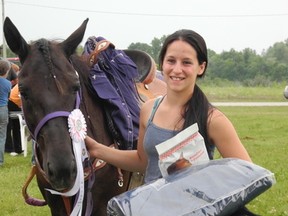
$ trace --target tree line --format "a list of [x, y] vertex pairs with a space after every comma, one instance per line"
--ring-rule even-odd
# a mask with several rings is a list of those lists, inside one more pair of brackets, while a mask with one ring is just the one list
[[[249, 48], [239, 51], [232, 49], [229, 51], [224, 51], [219, 54], [208, 48], [208, 66], [205, 79], [214, 80], [226, 80], [240, 83], [246, 86], [268, 86], [273, 83], [288, 82], [288, 38], [285, 41], [276, 43], [260, 54], [257, 54], [256, 51]], [[128, 49], [136, 49], [144, 51], [151, 55], [151, 56], [158, 64], [158, 56], [162, 45], [166, 37], [165, 35], [160, 38], [154, 38], [150, 44], [136, 42], [138, 43], [131, 43], [128, 47]]]
[[[232, 49], [228, 51], [224, 51], [219, 54], [208, 48], [208, 66], [205, 78], [215, 82], [219, 80], [226, 80], [239, 83], [245, 86], [269, 86], [276, 82], [279, 83], [288, 83], [288, 38], [284, 42], [277, 42], [272, 46], [265, 50], [260, 54], [257, 54], [256, 51], [249, 48], [239, 51]], [[155, 38], [148, 44], [139, 42], [129, 44], [128, 49], [140, 50], [147, 52], [155, 61], [158, 65], [158, 56], [163, 43], [167, 36], [168, 35], [164, 35], [160, 38]], [[13, 57], [15, 56], [10, 49], [7, 49], [7, 57]], [[83, 51], [83, 47], [79, 46], [76, 53], [80, 53]]]

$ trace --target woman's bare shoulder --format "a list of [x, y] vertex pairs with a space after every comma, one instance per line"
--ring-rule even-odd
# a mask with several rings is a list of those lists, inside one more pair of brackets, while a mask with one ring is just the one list
[[212, 119], [216, 118], [223, 117], [226, 115], [217, 108], [213, 107], [212, 109], [211, 107], [210, 114], [210, 118]]
[[146, 121], [148, 120], [150, 116], [154, 105], [156, 100], [158, 99], [156, 98], [152, 98], [154, 99], [151, 99], [142, 104], [141, 109], [140, 120], [141, 118], [144, 122], [148, 122]]
[[220, 129], [222, 125], [224, 128], [227, 124], [231, 124], [230, 120], [227, 118], [225, 114], [218, 109], [217, 108], [213, 108], [212, 107], [211, 112], [209, 116], [209, 126], [213, 128], [216, 127], [220, 127]]

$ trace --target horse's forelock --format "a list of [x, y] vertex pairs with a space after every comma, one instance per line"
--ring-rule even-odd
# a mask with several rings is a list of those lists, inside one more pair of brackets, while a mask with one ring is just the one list
[[64, 92], [61, 84], [57, 78], [55, 73], [55, 69], [54, 64], [51, 57], [50, 47], [52, 43], [46, 39], [43, 38], [36, 41], [35, 40], [35, 44], [38, 50], [42, 55], [47, 66], [50, 72], [50, 73], [54, 80], [56, 84], [57, 88], [61, 95]]
[[37, 47], [37, 48], [42, 55], [45, 61], [45, 62], [49, 69], [49, 71], [53, 73], [54, 72], [54, 68], [51, 57], [49, 47], [49, 41], [45, 39], [40, 39], [36, 41], [35, 44]]

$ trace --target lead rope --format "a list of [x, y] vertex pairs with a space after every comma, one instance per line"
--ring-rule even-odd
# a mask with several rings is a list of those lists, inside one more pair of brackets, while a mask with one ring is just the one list
[[36, 165], [33, 165], [27, 178], [22, 188], [22, 196], [23, 196], [26, 203], [30, 205], [37, 206], [43, 206], [47, 205], [47, 202], [44, 200], [37, 199], [29, 196], [27, 192], [27, 189], [29, 185], [34, 177], [37, 171], [37, 169]]

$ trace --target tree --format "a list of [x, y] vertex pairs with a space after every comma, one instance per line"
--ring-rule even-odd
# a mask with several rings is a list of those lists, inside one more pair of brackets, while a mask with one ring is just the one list
[[[7, 58], [10, 58], [18, 56], [10, 50], [9, 47], [6, 47], [6, 54]], [[1, 45], [0, 48], [1, 52], [1, 56], [3, 56], [3, 45]]]
[[152, 47], [149, 45], [145, 43], [142, 43], [139, 42], [135, 43], [131, 43], [128, 47], [128, 49], [133, 50], [140, 50], [145, 52], [152, 56]]
[[269, 59], [267, 60], [275, 61], [279, 63], [282, 63], [287, 64], [288, 60], [288, 39], [284, 42], [279, 42], [275, 43], [272, 47], [269, 48], [264, 56], [264, 58]]
[[[212, 50], [208, 49], [208, 67], [206, 75], [210, 80], [226, 80], [241, 83], [245, 85], [262, 85], [266, 86], [273, 81], [280, 82], [284, 80], [288, 80], [288, 39], [283, 42], [277, 42], [265, 52], [260, 55], [258, 55], [254, 49], [246, 48], [240, 52], [233, 49], [229, 51], [224, 51], [219, 54]], [[158, 63], [158, 57], [162, 46], [167, 36], [163, 35], [160, 39], [155, 37], [150, 44], [142, 43], [139, 42], [131, 44], [127, 49], [137, 49], [146, 52]]]
[[151, 45], [149, 45], [145, 43], [141, 43], [139, 42], [135, 43], [131, 43], [128, 47], [128, 49], [140, 50], [145, 52], [149, 54], [154, 60], [156, 63], [156, 64], [160, 63], [158, 61], [159, 54], [162, 46], [167, 36], [165, 35], [164, 35], [159, 39], [155, 37], [154, 38], [151, 42]]

